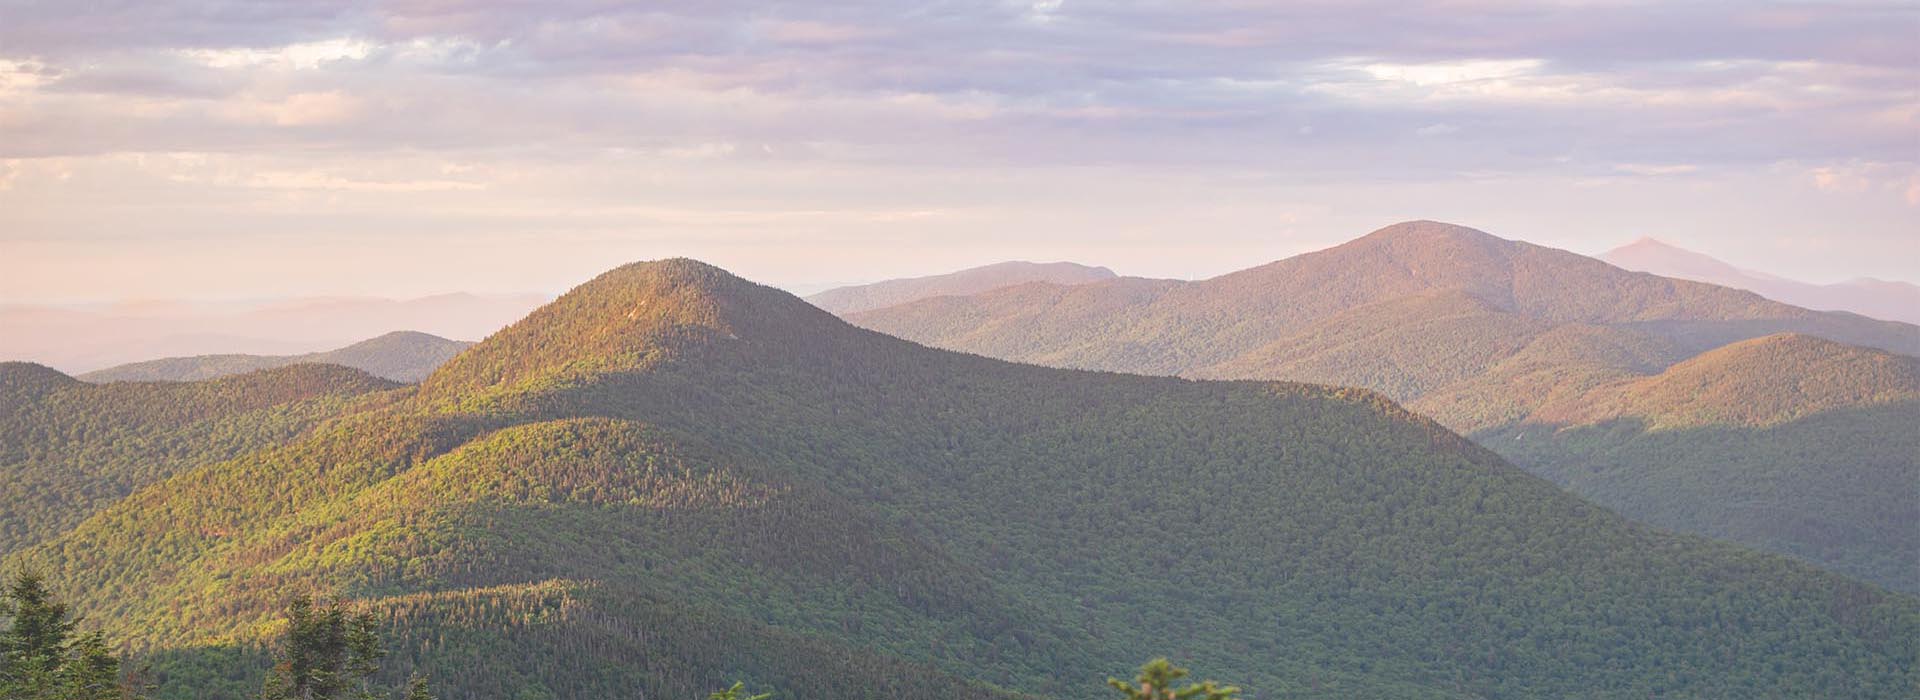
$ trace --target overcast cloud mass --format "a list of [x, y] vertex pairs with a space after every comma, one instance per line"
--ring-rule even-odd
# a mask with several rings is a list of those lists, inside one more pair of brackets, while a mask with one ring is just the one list
[[792, 287], [936, 272], [1003, 259], [1068, 259], [1148, 276], [1204, 277], [1336, 243], [1397, 220], [1433, 217], [1590, 254], [1647, 234], [1749, 267], [1823, 282], [1862, 276], [1920, 281], [1920, 6], [1912, 2], [1075, 2], [618, 3], [594, 0], [336, 2], [0, 1], [0, 302], [559, 290], [620, 262], [685, 254]]

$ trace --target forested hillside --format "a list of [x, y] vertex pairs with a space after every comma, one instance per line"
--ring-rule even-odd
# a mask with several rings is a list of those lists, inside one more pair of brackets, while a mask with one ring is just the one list
[[[1749, 292], [1623, 270], [1589, 258], [1436, 222], [1409, 222], [1384, 228], [1350, 243], [1208, 280], [1181, 282], [1124, 279], [1069, 287], [1032, 285], [964, 297], [948, 297], [847, 316], [856, 324], [940, 347], [1057, 366], [1208, 378], [1302, 381], [1373, 388], [1537, 472], [1632, 517], [1786, 553], [1902, 590], [1920, 590], [1920, 569], [1901, 563], [1920, 559], [1920, 538], [1903, 514], [1915, 508], [1911, 498], [1894, 511], [1838, 507], [1839, 493], [1911, 494], [1920, 456], [1903, 441], [1916, 424], [1875, 387], [1889, 370], [1859, 358], [1920, 356], [1920, 328], [1842, 313], [1815, 312], [1774, 302]], [[1792, 428], [1700, 414], [1700, 410], [1767, 413], [1805, 425], [1840, 426], [1838, 416], [1814, 420], [1824, 410], [1860, 416], [1844, 430], [1808, 443]], [[1656, 432], [1620, 444], [1597, 440], [1592, 430], [1541, 433], [1537, 425], [1604, 425], [1638, 424]], [[1777, 474], [1812, 475], [1847, 489], [1796, 488]], [[1783, 333], [1798, 340], [1743, 346], [1738, 343]], [[1586, 468], [1605, 470], [1618, 481], [1575, 477]], [[1785, 449], [1778, 440], [1820, 445], [1820, 450]], [[1622, 429], [1607, 433], [1619, 441], [1638, 433]], [[1845, 361], [1811, 362], [1825, 352]], [[1660, 382], [1639, 382], [1673, 367]]]
[[1905, 697], [1919, 679], [1920, 602], [1778, 557], [1643, 527], [1573, 497], [1373, 392], [1284, 383], [1207, 382], [1050, 369], [934, 350], [852, 327], [794, 297], [688, 260], [626, 265], [589, 282], [448, 362], [419, 386], [351, 407], [303, 435], [175, 474], [7, 561], [43, 567], [78, 599], [81, 610], [162, 664], [164, 698], [245, 697], [258, 687], [224, 669], [252, 654], [290, 589], [340, 593], [385, 610], [400, 670], [429, 673], [450, 697], [693, 697], [737, 677], [780, 689], [782, 698], [1086, 697], [1105, 678], [1158, 654], [1190, 660], [1199, 676], [1232, 679], [1259, 698], [1318, 696], [1386, 698]]
[[1789, 554], [1898, 590], [1920, 594], [1920, 505], [1914, 492], [1920, 473], [1920, 359], [1848, 346], [1805, 336], [1780, 335], [1734, 344], [1683, 362], [1659, 374], [1616, 381], [1547, 403], [1520, 422], [1478, 435], [1484, 443], [1602, 505], [1650, 523], [1734, 540]]
[[294, 438], [328, 416], [378, 399], [364, 396], [398, 386], [352, 369], [328, 365], [297, 365], [205, 382], [87, 384], [43, 366], [26, 363], [0, 363], [0, 557], [66, 528], [138, 488], [166, 479], [179, 471], [251, 452]]
[[233, 354], [167, 358], [125, 364], [80, 375], [81, 380], [99, 383], [123, 381], [189, 381], [209, 379], [300, 363], [334, 364], [362, 370], [377, 377], [404, 382], [418, 382], [440, 365], [471, 344], [413, 331], [396, 331], [334, 350], [300, 355], [255, 355]]

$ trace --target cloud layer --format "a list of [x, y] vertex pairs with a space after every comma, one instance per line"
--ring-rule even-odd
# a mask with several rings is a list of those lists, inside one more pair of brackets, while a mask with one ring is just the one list
[[[84, 297], [60, 272], [108, 249], [164, 249], [186, 267], [206, 256], [359, 245], [397, 257], [429, 253], [457, 236], [508, 250], [486, 265], [536, 268], [510, 283], [539, 285], [611, 262], [603, 255], [700, 254], [782, 281], [849, 280], [946, 266], [914, 250], [981, 259], [1048, 253], [1157, 274], [1204, 275], [1345, 237], [1404, 216], [1444, 217], [1587, 251], [1648, 233], [1811, 276], [1920, 277], [1912, 231], [1920, 197], [1920, 12], [1910, 3], [1107, 2], [623, 3], [595, 1], [231, 2], [9, 2], [0, 31], [0, 218], [9, 297]], [[112, 294], [233, 293], [155, 277]], [[280, 278], [310, 286], [363, 259], [335, 255], [323, 268]], [[541, 242], [556, 238], [595, 248], [568, 258]], [[1808, 263], [1809, 245], [1838, 256]], [[435, 289], [459, 282], [421, 272]]]

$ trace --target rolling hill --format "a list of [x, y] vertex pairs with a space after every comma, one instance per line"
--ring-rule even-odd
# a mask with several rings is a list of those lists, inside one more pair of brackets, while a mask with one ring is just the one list
[[85, 612], [162, 664], [162, 697], [242, 697], [253, 689], [228, 663], [256, 658], [266, 619], [291, 591], [320, 590], [358, 597], [386, 611], [397, 673], [426, 671], [449, 697], [690, 697], [738, 678], [780, 689], [783, 698], [1083, 698], [1144, 658], [1164, 654], [1190, 661], [1198, 675], [1239, 681], [1258, 698], [1309, 696], [1392, 698], [1904, 696], [1919, 679], [1920, 602], [1789, 560], [1638, 525], [1574, 497], [1371, 391], [1283, 383], [1199, 381], [1052, 369], [930, 349], [848, 325], [797, 298], [689, 260], [625, 265], [584, 284], [443, 365], [422, 383], [349, 408], [297, 438], [181, 471], [9, 560], [45, 567]]
[[882, 308], [933, 297], [972, 294], [1035, 282], [1069, 285], [1112, 279], [1117, 276], [1109, 269], [1064, 262], [1044, 263], [1009, 261], [940, 275], [888, 280], [869, 284], [840, 287], [808, 296], [806, 300], [831, 312], [843, 314]]
[[1520, 423], [1477, 436], [1486, 444], [1589, 499], [1645, 522], [1761, 546], [1909, 593], [1920, 591], [1920, 502], [1913, 497], [1920, 470], [1920, 360], [1787, 333], [1738, 343], [1694, 357], [1655, 375], [1619, 380], [1545, 403]]
[[0, 363], [0, 477], [0, 557], [69, 527], [133, 491], [187, 469], [260, 449], [300, 435], [327, 417], [397, 385], [349, 368], [325, 365], [295, 365], [203, 382], [88, 384], [45, 367], [28, 363]]
[[[1632, 272], [1574, 254], [1496, 237], [1465, 227], [1423, 221], [1392, 225], [1347, 244], [1208, 280], [1179, 282], [1125, 279], [1073, 286], [1030, 285], [846, 315], [858, 325], [939, 347], [1055, 366], [1207, 378], [1308, 381], [1371, 388], [1588, 497], [1635, 517], [1800, 556], [1901, 590], [1920, 591], [1920, 574], [1888, 564], [1917, 556], [1912, 540], [1871, 533], [1891, 520], [1863, 512], [1857, 521], [1812, 493], [1781, 492], [1774, 501], [1730, 500], [1733, 490], [1679, 489], [1668, 496], [1701, 499], [1696, 511], [1721, 524], [1662, 516], [1683, 503], [1622, 500], [1593, 481], [1567, 478], [1565, 470], [1578, 461], [1573, 441], [1516, 440], [1521, 422], [1549, 417], [1555, 406], [1619, 406], [1621, 419], [1662, 425], [1663, 411], [1683, 410], [1687, 391], [1705, 394], [1738, 384], [1737, 377], [1769, 382], [1801, 372], [1822, 378], [1832, 371], [1758, 352], [1764, 348], [1797, 347], [1818, 338], [1920, 356], [1920, 328], [1843, 313], [1816, 312], [1771, 301], [1750, 292]], [[1754, 453], [1770, 469], [1803, 469], [1889, 493], [1910, 493], [1920, 455], [1856, 429], [1851, 440], [1822, 440], [1818, 458], [1791, 451]], [[1669, 471], [1675, 479], [1730, 459], [1724, 431], [1672, 431], [1633, 444], [1644, 469]], [[1859, 390], [1826, 399], [1813, 387], [1774, 386], [1775, 393], [1755, 392], [1747, 409], [1784, 411], [1798, 418], [1864, 406], [1874, 430], [1914, 432]], [[1677, 364], [1715, 349], [1780, 333], [1799, 334], [1797, 341], [1743, 346], [1749, 357], [1708, 385], [1667, 377], [1665, 394], [1641, 395], [1634, 380], [1697, 367]], [[1733, 522], [1774, 517], [1797, 508], [1832, 522], [1817, 553], [1777, 532], [1763, 536]], [[1782, 432], [1783, 428], [1741, 424], [1726, 430]]]
[[417, 382], [472, 343], [452, 340], [414, 331], [396, 331], [330, 351], [295, 355], [276, 356], [233, 354], [167, 358], [132, 363], [78, 375], [80, 380], [98, 383], [129, 381], [191, 381], [209, 379], [300, 363], [334, 364], [359, 369], [378, 377], [401, 382]]
[[1599, 259], [1625, 269], [1749, 290], [1771, 299], [1811, 309], [1847, 311], [1875, 318], [1910, 323], [1920, 323], [1920, 287], [1910, 283], [1863, 278], [1834, 284], [1812, 284], [1739, 268], [1709, 256], [1649, 238], [1642, 239], [1599, 255]]

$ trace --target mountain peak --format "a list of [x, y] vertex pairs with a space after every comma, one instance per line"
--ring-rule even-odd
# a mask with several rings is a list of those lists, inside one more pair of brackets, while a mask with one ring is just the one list
[[82, 382], [57, 370], [37, 363], [18, 361], [0, 361], [0, 397], [5, 397], [10, 405], [28, 397], [38, 396], [62, 387]]
[[[740, 278], [721, 268], [688, 257], [631, 263], [617, 267], [578, 287], [533, 315], [555, 308], [594, 314], [613, 314], [614, 329], [646, 333], [674, 329], [705, 329], [739, 338], [772, 337], [795, 328], [794, 318], [820, 315], [815, 309], [787, 292]], [[573, 304], [559, 304], [572, 297]]]
[[808, 338], [841, 323], [831, 315], [783, 291], [744, 280], [720, 268], [693, 259], [677, 258], [626, 264], [603, 273], [462, 353], [425, 380], [426, 393], [509, 384], [557, 373], [625, 371], [639, 369], [697, 348], [734, 345], [781, 346], [806, 345]]
[[428, 342], [453, 342], [446, 338], [424, 332], [411, 330], [396, 330], [353, 344], [354, 345], [372, 344], [390, 342], [407, 342], [411, 341]]
[[1628, 244], [1600, 254], [1598, 259], [1627, 270], [1648, 272], [1664, 276], [1703, 281], [1742, 288], [1739, 284], [1728, 285], [1727, 280], [1745, 278], [1751, 275], [1717, 258], [1649, 237], [1643, 236]]
[[1399, 222], [1378, 229], [1355, 241], [1448, 241], [1471, 242], [1486, 244], [1511, 242], [1474, 228], [1450, 223], [1424, 219]]
[[1629, 243], [1615, 250], [1638, 249], [1663, 250], [1683, 250], [1683, 249], [1650, 236], [1643, 235]]

